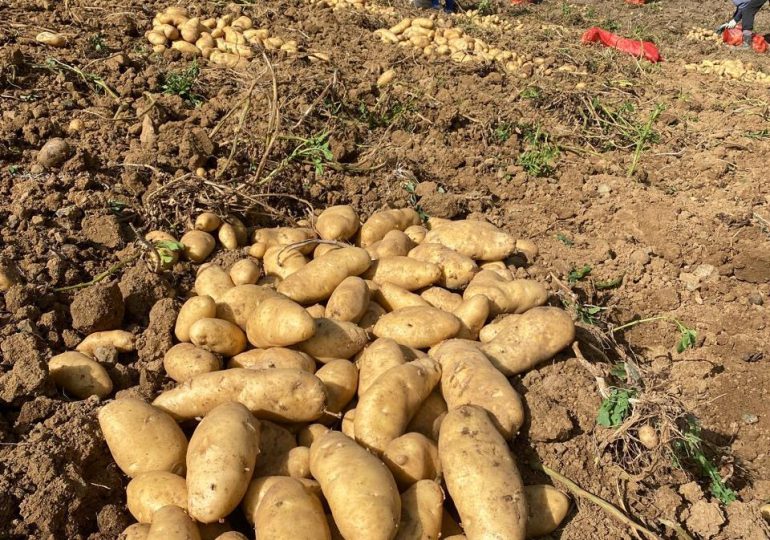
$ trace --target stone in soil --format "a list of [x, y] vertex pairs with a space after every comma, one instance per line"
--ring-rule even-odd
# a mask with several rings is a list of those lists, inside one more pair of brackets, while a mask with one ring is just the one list
[[81, 290], [76, 294], [70, 307], [73, 328], [86, 335], [95, 332], [117, 329], [121, 325], [125, 309], [121, 292], [116, 282], [105, 284], [98, 284]]

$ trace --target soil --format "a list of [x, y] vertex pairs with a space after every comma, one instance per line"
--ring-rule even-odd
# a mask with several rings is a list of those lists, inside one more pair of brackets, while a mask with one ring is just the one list
[[[73, 401], [54, 387], [45, 367], [50, 356], [73, 348], [88, 331], [119, 326], [138, 335], [137, 354], [99, 353], [120, 394], [132, 393], [149, 399], [168, 382], [161, 368], [162, 353], [171, 345], [175, 311], [191, 287], [195, 268], [183, 262], [160, 274], [150, 270], [136, 235], [158, 227], [179, 236], [200, 209], [238, 213], [249, 226], [295, 222], [313, 208], [348, 202], [364, 214], [385, 206], [417, 205], [432, 216], [484, 218], [536, 243], [540, 254], [515, 272], [550, 284], [554, 304], [577, 301], [596, 312], [590, 315], [602, 330], [639, 318], [669, 317], [622, 330], [604, 353], [611, 361], [626, 350], [657, 387], [699, 417], [708, 454], [739, 499], [726, 507], [711, 494], [708, 481], [694, 471], [668, 466], [647, 477], [628, 476], [599, 444], [609, 430], [595, 425], [601, 400], [594, 377], [570, 351], [514, 380], [526, 403], [530, 420], [513, 445], [526, 482], [547, 482], [546, 476], [529, 466], [535, 458], [633, 515], [668, 539], [676, 536], [660, 519], [680, 524], [696, 539], [761, 540], [770, 534], [757, 509], [770, 498], [770, 315], [770, 185], [764, 178], [770, 144], [768, 86], [687, 71], [684, 64], [736, 58], [770, 74], [770, 56], [684, 38], [692, 27], [711, 28], [729, 18], [733, 6], [724, 0], [662, 0], [634, 7], [619, 0], [586, 0], [519, 6], [491, 2], [500, 17], [521, 25], [507, 32], [481, 28], [458, 15], [454, 24], [498, 47], [542, 58], [554, 70], [522, 78], [491, 65], [434, 60], [382, 42], [371, 32], [417, 14], [401, 0], [389, 11], [332, 10], [297, 0], [191, 3], [188, 10], [210, 16], [242, 12], [280, 36], [299, 41], [301, 54], [269, 53], [238, 73], [201, 62], [192, 101], [162, 92], [165, 75], [191, 65], [176, 50], [154, 55], [143, 37], [154, 14], [168, 5], [154, 0], [139, 2], [17, 0], [0, 6], [0, 212], [0, 267], [17, 281], [0, 298], [0, 538], [113, 539], [132, 521], [124, 508], [126, 479], [114, 465], [94, 419], [100, 400]], [[632, 532], [591, 503], [580, 499], [552, 539], [632, 538]], [[658, 44], [666, 61], [652, 66], [598, 45], [580, 45], [581, 32], [594, 24]], [[332, 163], [286, 159], [305, 141], [327, 134]], [[523, 166], [543, 135], [561, 151], [540, 177]], [[43, 29], [62, 33], [68, 41], [64, 48], [45, 47], [33, 39]], [[697, 331], [695, 346], [677, 353], [679, 331], [673, 319]], [[107, 270], [110, 276], [94, 288], [56, 291], [83, 283]], [[379, 89], [374, 82], [390, 67], [396, 70], [394, 83]], [[590, 265], [590, 275], [569, 285], [570, 271]], [[770, 30], [770, 11], [758, 15], [757, 30]], [[328, 52], [331, 62], [309, 61], [308, 51]], [[239, 255], [218, 251], [214, 260], [230, 265]], [[116, 93], [114, 98], [95, 85], [94, 75]], [[647, 133], [631, 173], [639, 136]], [[601, 289], [601, 284], [622, 278], [617, 287]]]

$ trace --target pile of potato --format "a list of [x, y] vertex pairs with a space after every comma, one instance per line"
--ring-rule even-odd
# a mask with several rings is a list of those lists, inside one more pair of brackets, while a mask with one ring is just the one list
[[347, 9], [353, 9], [368, 12], [379, 15], [391, 16], [395, 14], [395, 8], [391, 6], [385, 6], [367, 2], [367, 0], [307, 0], [312, 5], [331, 8], [334, 11], [339, 11]]
[[478, 10], [470, 10], [463, 13], [474, 25], [490, 30], [504, 32], [508, 32], [521, 30], [524, 26], [523, 23], [519, 23], [515, 26], [510, 21], [503, 19], [496, 14], [484, 15], [480, 14]]
[[244, 15], [237, 17], [231, 14], [215, 18], [188, 17], [187, 9], [173, 5], [155, 16], [152, 21], [152, 29], [145, 33], [145, 37], [153, 47], [154, 52], [161, 53], [169, 47], [178, 50], [187, 56], [196, 57], [202, 56], [213, 63], [233, 68], [242, 68], [255, 54], [254, 46], [269, 50], [280, 50], [290, 54], [296, 54], [298, 49], [297, 41], [287, 40], [271, 35], [267, 28], [255, 28], [251, 19]]
[[686, 34], [686, 38], [693, 41], [712, 41], [716, 43], [722, 43], [722, 39], [721, 35], [717, 34], [712, 30], [700, 27], [692, 27], [690, 31]]
[[715, 74], [725, 78], [747, 82], [754, 82], [766, 85], [770, 85], [770, 74], [754, 69], [753, 63], [745, 63], [739, 59], [727, 60], [709, 60], [707, 59], [698, 64], [695, 63], [685, 64], [684, 68], [688, 71], [694, 71], [705, 74]]

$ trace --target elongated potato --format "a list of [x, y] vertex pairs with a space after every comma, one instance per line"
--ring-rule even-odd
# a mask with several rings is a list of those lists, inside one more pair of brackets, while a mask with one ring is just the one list
[[216, 246], [216, 242], [213, 236], [207, 232], [200, 230], [187, 231], [180, 239], [180, 243], [184, 245], [184, 253], [188, 260], [197, 263], [202, 263], [212, 252]]
[[52, 357], [48, 363], [49, 373], [57, 386], [61, 387], [70, 395], [79, 399], [85, 399], [93, 395], [103, 398], [109, 395], [113, 388], [112, 380], [106, 370], [98, 363], [85, 354], [75, 351], [70, 351]]
[[249, 316], [247, 324], [247, 336], [250, 343], [256, 347], [264, 348], [275, 347], [284, 347], [305, 341], [312, 337], [316, 331], [316, 321], [298, 304], [283, 297], [270, 297], [259, 303], [253, 313]]
[[559, 308], [547, 307], [532, 308], [522, 315], [510, 315], [496, 325], [499, 331], [492, 340], [480, 346], [496, 368], [508, 375], [522, 373], [551, 358], [557, 353], [569, 345], [575, 339], [575, 326], [568, 312]]
[[125, 398], [113, 401], [102, 407], [98, 414], [99, 424], [113, 458], [118, 466], [127, 476], [132, 477], [145, 472], [162, 471], [183, 475], [185, 470], [185, 454], [187, 450], [187, 440], [183, 432], [172, 418], [163, 411], [136, 398]]
[[463, 340], [450, 340], [441, 344], [429, 354], [442, 365], [441, 391], [450, 411], [466, 404], [478, 406], [486, 410], [498, 429], [506, 440], [510, 440], [518, 431], [524, 422], [524, 411], [521, 399], [506, 377], [493, 366], [483, 352], [479, 350], [474, 342]]
[[314, 440], [329, 431], [331, 428], [319, 423], [313, 423], [315, 424], [310, 424], [301, 429], [297, 434], [297, 441], [299, 445], [309, 448]]
[[528, 539], [547, 535], [556, 530], [568, 513], [570, 506], [570, 500], [567, 495], [550, 485], [532, 485], [523, 487], [526, 498], [528, 509], [528, 515], [526, 533]]
[[345, 278], [362, 274], [371, 265], [371, 260], [367, 252], [361, 248], [349, 247], [332, 251], [312, 261], [289, 276], [278, 285], [277, 290], [291, 299], [302, 304], [310, 304], [327, 300]]
[[195, 282], [195, 291], [200, 296], [210, 296], [214, 301], [218, 302], [224, 293], [235, 286], [227, 272], [217, 264], [210, 264], [201, 268], [198, 272]]
[[416, 244], [422, 243], [428, 231], [424, 226], [420, 225], [415, 225], [405, 228], [404, 233]]
[[281, 245], [268, 247], [265, 252], [263, 260], [266, 275], [271, 276], [275, 276], [284, 279], [306, 265], [308, 261], [305, 257], [302, 252], [295, 248]]
[[228, 368], [270, 369], [273, 368], [286, 368], [297, 369], [311, 373], [315, 373], [316, 369], [316, 364], [313, 358], [302, 352], [280, 347], [274, 347], [266, 349], [250, 349], [231, 358], [228, 363]]
[[522, 482], [515, 462], [506, 442], [497, 430], [484, 409], [469, 404], [449, 411], [442, 425], [439, 438], [439, 454], [445, 482], [450, 495], [460, 515], [465, 533], [469, 540], [491, 539], [508, 540], [524, 540], [528, 513]]
[[213, 318], [205, 318], [197, 321], [190, 327], [190, 340], [194, 345], [203, 349], [229, 357], [234, 356], [246, 349], [246, 336], [242, 330], [234, 324], [224, 320]]
[[428, 304], [434, 307], [450, 313], [454, 312], [461, 304], [463, 300], [461, 295], [447, 290], [441, 287], [431, 287], [421, 292], [420, 297], [424, 299]]
[[132, 516], [140, 523], [151, 523], [153, 514], [162, 507], [169, 505], [175, 505], [183, 509], [187, 509], [187, 488], [185, 478], [167, 471], [152, 471], [137, 475], [128, 484], [126, 488], [126, 505]]
[[445, 415], [448, 409], [447, 404], [442, 396], [439, 388], [436, 388], [425, 400], [415, 414], [407, 427], [407, 433], [419, 433], [432, 440], [437, 441], [438, 435], [439, 419]]
[[433, 480], [420, 480], [412, 486], [401, 495], [402, 509], [402, 514], [396, 540], [436, 540], [440, 538], [444, 497], [441, 487]]
[[434, 441], [419, 433], [407, 433], [387, 443], [382, 459], [390, 470], [401, 490], [406, 489], [421, 480], [430, 480], [437, 481], [442, 477], [437, 445]]
[[392, 230], [404, 231], [407, 227], [422, 224], [419, 215], [415, 210], [409, 208], [403, 209], [392, 209], [376, 212], [362, 225], [360, 236], [360, 245], [364, 247], [368, 246], [382, 239], [386, 234]]
[[365, 331], [355, 324], [350, 322], [338, 321], [326, 318], [319, 318], [314, 320], [315, 332], [312, 337], [298, 344], [298, 348], [321, 362], [334, 358], [340, 358], [347, 359], [352, 357], [360, 351], [368, 343], [368, 337]]
[[431, 305], [418, 295], [411, 292], [403, 288], [388, 282], [381, 284], [375, 294], [376, 301], [388, 311], [394, 311], [405, 307], [426, 306]]
[[382, 239], [366, 247], [367, 251], [373, 260], [389, 256], [406, 256], [411, 249], [415, 247], [415, 243], [403, 232], [399, 230], [391, 230]]
[[387, 256], [374, 261], [364, 275], [365, 279], [370, 279], [379, 285], [388, 282], [411, 291], [427, 287], [441, 280], [441, 269], [433, 263], [420, 261], [416, 259], [404, 256]]
[[455, 336], [461, 330], [461, 324], [458, 318], [451, 314], [432, 307], [422, 306], [398, 309], [381, 317], [374, 327], [373, 332], [377, 337], [388, 337], [400, 344], [419, 349], [430, 347]]
[[331, 295], [326, 306], [326, 318], [357, 323], [365, 313], [369, 305], [370, 298], [369, 289], [365, 281], [359, 277], [355, 276], [351, 276], [344, 279]]
[[[263, 243], [267, 249], [272, 246], [280, 245], [284, 246], [302, 242], [315, 238], [316, 234], [312, 229], [306, 228], [280, 227], [276, 228], [258, 229], [253, 233], [253, 243]], [[296, 247], [304, 254], [311, 253], [315, 246], [311, 243]]]
[[390, 368], [407, 363], [402, 349], [394, 340], [387, 338], [379, 338], [370, 344], [361, 352], [356, 361], [359, 373], [358, 390], [359, 398], [379, 376], [391, 369]]
[[319, 243], [315, 248], [313, 252], [313, 258], [319, 258], [324, 255], [331, 251], [345, 247], [344, 245], [340, 244]]
[[407, 425], [422, 403], [441, 379], [441, 366], [435, 361], [428, 358], [418, 360], [394, 367], [378, 377], [360, 398], [356, 407], [355, 430], [356, 441], [379, 455], [383, 453], [388, 443], [394, 439], [404, 434]]
[[490, 304], [488, 298], [482, 295], [466, 298], [463, 302], [453, 313], [461, 322], [461, 328], [457, 335], [459, 339], [477, 340], [480, 331], [484, 326], [488, 318], [490, 310]]
[[505, 259], [516, 250], [516, 238], [491, 224], [482, 221], [460, 220], [441, 224], [431, 229], [425, 236], [424, 243], [439, 243], [465, 256], [475, 260], [490, 261]]
[[463, 289], [478, 271], [478, 267], [472, 259], [452, 249], [437, 243], [423, 243], [408, 252], [408, 256], [425, 262], [436, 264], [441, 270], [441, 277], [437, 284], [450, 289]]
[[293, 369], [275, 369], [255, 370], [236, 368], [196, 376], [173, 389], [161, 393], [152, 404], [179, 420], [187, 420], [204, 416], [216, 406], [231, 401], [236, 401], [246, 406], [257, 418], [287, 422], [310, 422], [320, 417], [325, 408], [326, 398], [325, 388], [321, 380], [309, 373]]
[[360, 224], [358, 216], [353, 208], [349, 205], [329, 206], [318, 216], [316, 223], [316, 229], [323, 240], [345, 241], [355, 236]]
[[216, 304], [216, 317], [230, 322], [236, 325], [245, 331], [248, 329], [248, 321], [257, 310], [257, 307], [265, 300], [269, 298], [281, 298], [273, 289], [265, 286], [259, 285], [244, 284], [232, 288], [226, 291], [218, 300]]
[[149, 533], [150, 527], [149, 523], [134, 523], [125, 529], [121, 534], [119, 538], [122, 540], [146, 540]]
[[[241, 508], [248, 522], [253, 525], [256, 512], [262, 500], [266, 494], [276, 483], [281, 482], [287, 478], [286, 476], [265, 476], [254, 478], [250, 483], [248, 489], [241, 502]], [[292, 478], [301, 484], [306, 491], [321, 500], [323, 496], [320, 485], [317, 481], [306, 478]]]
[[486, 296], [490, 302], [490, 315], [494, 316], [503, 313], [522, 313], [534, 307], [544, 304], [547, 300], [548, 294], [546, 288], [537, 281], [523, 279], [519, 280], [507, 281], [492, 270], [483, 270], [477, 274], [465, 290], [464, 295], [465, 300], [477, 295]]
[[[325, 384], [327, 392], [327, 411], [330, 413], [339, 413], [353, 398], [356, 394], [358, 379], [358, 370], [352, 362], [342, 359], [336, 359], [327, 363], [316, 372], [316, 376]], [[332, 422], [333, 416], [329, 416], [328, 420]]]
[[260, 425], [248, 409], [239, 403], [229, 402], [216, 407], [206, 414], [195, 430], [190, 440], [187, 455], [187, 474], [188, 502], [190, 515], [199, 522], [211, 523], [224, 518], [236, 508], [246, 492], [253, 473], [254, 467], [259, 450], [260, 436]]
[[342, 433], [330, 431], [313, 442], [310, 451], [310, 466], [312, 475], [319, 483], [340, 532], [346, 540], [391, 540], [395, 537], [401, 514], [401, 502], [395, 481], [386, 466], [378, 459]]
[[377, 322], [386, 312], [384, 308], [376, 302], [370, 301], [369, 305], [365, 313], [358, 322], [359, 327], [367, 331], [367, 332], [371, 331]]
[[164, 368], [168, 376], [177, 382], [182, 382], [202, 373], [208, 373], [222, 369], [222, 363], [219, 357], [211, 352], [198, 347], [190, 343], [180, 343], [170, 348], [164, 356], [163, 363]]
[[201, 319], [216, 317], [217, 311], [217, 303], [209, 296], [204, 295], [202, 296], [195, 296], [187, 300], [182, 306], [178, 314], [174, 331], [176, 337], [179, 341], [186, 342], [190, 341], [189, 331], [192, 324]]
[[299, 481], [289, 478], [285, 478], [275, 481], [262, 498], [256, 510], [254, 519], [257, 538], [276, 540], [331, 540], [331, 536], [320, 500], [306, 489]]
[[113, 347], [119, 352], [130, 352], [136, 350], [135, 337], [130, 332], [123, 330], [110, 330], [106, 331], [97, 332], [87, 335], [76, 347], [76, 351], [80, 352], [89, 356], [93, 357], [96, 349], [103, 347]]
[[246, 258], [239, 260], [230, 267], [229, 274], [230, 277], [235, 286], [250, 284], [256, 284], [260, 277], [262, 272], [260, 264], [255, 260]]
[[147, 535], [147, 540], [200, 540], [200, 534], [196, 525], [186, 511], [175, 505], [168, 505], [159, 509], [154, 513], [151, 525]]

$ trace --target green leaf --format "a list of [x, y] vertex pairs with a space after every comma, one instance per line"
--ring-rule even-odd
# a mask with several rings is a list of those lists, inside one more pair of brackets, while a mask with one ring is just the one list
[[597, 290], [602, 290], [613, 289], [621, 285], [623, 281], [624, 276], [620, 276], [611, 280], [605, 281], [595, 282], [595, 286]]
[[626, 363], [622, 362], [613, 366], [610, 371], [610, 374], [614, 376], [619, 379], [624, 380], [627, 378]]
[[573, 268], [569, 273], [567, 277], [570, 284], [573, 284], [583, 279], [591, 273], [592, 269], [590, 265], [585, 265], [580, 268]]
[[557, 239], [565, 245], [569, 247], [573, 246], [574, 242], [565, 235], [559, 232], [556, 236]]
[[156, 248], [164, 249], [172, 251], [181, 251], [184, 249], [184, 245], [177, 241], [162, 240], [154, 242]]
[[603, 400], [597, 415], [597, 424], [606, 427], [615, 427], [619, 425], [631, 414], [632, 408], [630, 401], [637, 394], [634, 390], [619, 388], [613, 388], [608, 397]]

